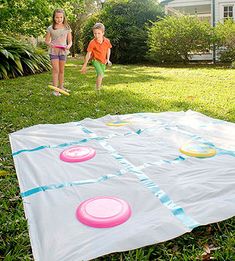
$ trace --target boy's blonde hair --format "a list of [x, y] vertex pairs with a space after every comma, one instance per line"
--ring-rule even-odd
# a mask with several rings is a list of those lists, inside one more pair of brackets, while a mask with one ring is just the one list
[[94, 30], [95, 29], [99, 29], [103, 31], [104, 33], [105, 29], [105, 26], [101, 23], [96, 23], [93, 27], [92, 29]]

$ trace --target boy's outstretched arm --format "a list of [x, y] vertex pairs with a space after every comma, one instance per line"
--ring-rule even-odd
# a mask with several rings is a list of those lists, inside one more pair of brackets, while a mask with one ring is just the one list
[[81, 73], [86, 73], [86, 68], [89, 60], [91, 56], [91, 52], [87, 52], [86, 57], [85, 55], [85, 60], [81, 70]]
[[107, 51], [107, 63], [108, 65], [112, 65], [111, 61], [110, 60], [111, 51], [110, 47]]

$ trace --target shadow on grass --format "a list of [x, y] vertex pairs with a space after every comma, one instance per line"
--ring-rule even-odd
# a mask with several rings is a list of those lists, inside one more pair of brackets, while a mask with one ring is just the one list
[[4, 94], [3, 102], [2, 125], [5, 133], [15, 131], [19, 129], [37, 124], [49, 123], [53, 124], [81, 120], [87, 117], [94, 118], [101, 117], [107, 114], [121, 114], [141, 112], [153, 112], [191, 110], [197, 111], [212, 117], [219, 118], [225, 120], [234, 120], [234, 110], [229, 113], [229, 115], [224, 115], [223, 111], [213, 110], [203, 102], [192, 100], [180, 100], [183, 98], [175, 97], [165, 98], [150, 92], [149, 96], [145, 96], [149, 89], [144, 90], [145, 93], [137, 92], [138, 89], [129, 88], [125, 85], [120, 89], [113, 88], [113, 85], [120, 83], [135, 83], [155, 81], [159, 76], [154, 77], [150, 75], [148, 78], [145, 74], [139, 74], [131, 71], [135, 77], [130, 76], [126, 77], [122, 76], [128, 70], [124, 70], [115, 79], [115, 71], [105, 79], [105, 87], [99, 95], [94, 91], [95, 81], [95, 76], [92, 71], [86, 75], [81, 75], [80, 77], [74, 76], [76, 80], [73, 79], [74, 72], [68, 71], [65, 85], [73, 91], [70, 96], [53, 97], [45, 82], [51, 78], [50, 73], [44, 74], [42, 79], [42, 74], [24, 78], [25, 87], [22, 89], [22, 77], [21, 84], [15, 84], [14, 86], [8, 85], [8, 81], [4, 82], [6, 88]]
[[[176, 111], [184, 111], [191, 110], [199, 112], [211, 117], [229, 121], [235, 121], [235, 117], [228, 119], [221, 110], [221, 112], [211, 110], [203, 105], [205, 104], [201, 102], [191, 101], [180, 101], [176, 99], [178, 98], [172, 99], [162, 98], [162, 97], [151, 99], [145, 98], [139, 93], [132, 93], [127, 90], [114, 90], [116, 89], [109, 90], [108, 87], [97, 97], [97, 100], [100, 99], [100, 103], [99, 100], [96, 105], [100, 112], [100, 113], [95, 116], [104, 116], [106, 111], [108, 115], [109, 114], [124, 114], [142, 112], [153, 112]], [[231, 115], [235, 115], [234, 110], [231, 111]], [[110, 97], [112, 97], [112, 102], [110, 105]], [[98, 115], [102, 113], [105, 113], [102, 115]]]
[[[207, 63], [194, 62], [186, 64], [181, 63], [169, 64], [146, 64], [145, 66], [156, 68], [156, 67], [161, 68], [175, 68], [196, 69], [194, 70], [200, 69], [204, 69], [202, 68], [209, 69], [220, 69], [218, 70], [232, 69], [231, 67], [231, 63], [221, 63], [217, 62], [216, 64], [211, 63]], [[144, 65], [139, 65], [142, 66]]]
[[[142, 67], [142, 69], [135, 66], [135, 67], [126, 66], [124, 67], [120, 67], [120, 68], [116, 66], [117, 67], [115, 67], [111, 69], [107, 68], [105, 74], [105, 84], [108, 85], [122, 83], [120, 84], [132, 83], [143, 82], [141, 83], [157, 80], [167, 81], [171, 81], [171, 77], [162, 76], [160, 72], [157, 70], [153, 72], [152, 69], [149, 72], [146, 67]], [[71, 80], [76, 82], [78, 78], [78, 77], [83, 81], [87, 82], [88, 79], [93, 79], [93, 86], [95, 83], [96, 74], [93, 67], [89, 66], [88, 65], [87, 71], [88, 72], [84, 75], [80, 73], [80, 67], [78, 66], [79, 67], [75, 67], [69, 68], [69, 72], [66, 72], [66, 76]]]

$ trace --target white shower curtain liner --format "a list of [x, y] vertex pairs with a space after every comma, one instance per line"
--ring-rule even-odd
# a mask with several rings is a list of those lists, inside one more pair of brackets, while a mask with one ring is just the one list
[[[235, 215], [235, 124], [211, 118], [193, 111], [182, 112], [142, 113], [119, 115], [107, 115], [98, 119], [92, 119], [88, 118], [81, 121], [55, 125], [49, 124], [33, 126], [10, 134], [10, 141], [26, 217], [28, 222], [30, 238], [35, 261], [70, 261], [89, 260], [110, 253], [129, 250], [169, 240], [191, 231], [195, 227], [224, 220]], [[95, 228], [87, 226], [79, 222], [76, 217], [76, 212], [78, 205], [89, 198], [113, 196], [126, 201], [131, 207], [132, 215], [125, 223], [111, 228]], [[74, 146], [85, 146], [93, 148], [96, 152], [96, 156], [87, 161], [74, 163], [67, 162], [60, 160], [60, 153], [64, 150]], [[203, 158], [190, 157], [180, 152], [180, 146], [191, 142], [205, 144], [216, 150], [217, 154], [213, 157]]]

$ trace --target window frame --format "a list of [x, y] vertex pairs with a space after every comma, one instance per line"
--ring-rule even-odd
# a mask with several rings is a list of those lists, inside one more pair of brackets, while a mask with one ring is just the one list
[[[233, 3], [228, 3], [230, 2], [221, 4], [220, 9], [220, 21], [224, 21], [223, 22], [228, 19], [232, 19], [235, 20], [235, 4]], [[225, 16], [225, 12], [227, 12], [227, 16]], [[231, 11], [228, 9], [232, 8], [232, 10]], [[230, 13], [233, 16], [229, 16]], [[227, 10], [224, 9], [227, 8]]]

